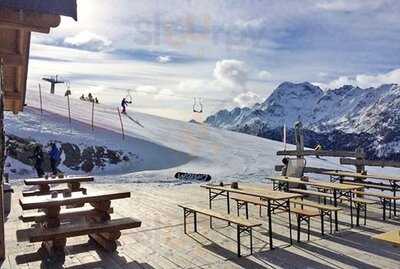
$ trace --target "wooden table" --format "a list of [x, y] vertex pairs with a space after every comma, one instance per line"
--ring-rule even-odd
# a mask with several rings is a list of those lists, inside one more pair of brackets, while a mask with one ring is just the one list
[[[331, 171], [321, 171], [317, 173], [327, 175], [331, 176], [330, 177], [330, 181], [333, 182], [338, 180], [338, 181], [342, 182], [346, 178], [351, 178], [360, 180], [373, 179], [377, 180], [386, 181], [388, 182], [390, 187], [392, 188], [393, 196], [396, 196], [396, 194], [400, 189], [400, 177], [384, 175], [374, 174], [366, 174], [351, 172], [341, 171], [337, 170], [333, 170]], [[397, 214], [396, 205], [396, 201], [393, 208], [394, 213], [395, 217]]]
[[[96, 222], [101, 222], [110, 220], [111, 218], [109, 213], [110, 211], [111, 200], [130, 198], [130, 192], [94, 192], [86, 194], [86, 195], [80, 192], [72, 192], [70, 197], [63, 197], [63, 194], [59, 193], [57, 197], [53, 199], [51, 195], [34, 196], [21, 198], [19, 202], [23, 210], [42, 209], [46, 215], [45, 220], [42, 224], [43, 229], [50, 229], [60, 227], [61, 220], [60, 215], [61, 206], [65, 206], [88, 203], [95, 208], [98, 213], [93, 219]], [[66, 238], [61, 239], [56, 239], [49, 241], [42, 242], [42, 247], [48, 251], [48, 253], [57, 253], [61, 256], [65, 255]], [[99, 243], [103, 245], [104, 241]], [[95, 237], [93, 239], [97, 241]]]
[[72, 191], [78, 191], [80, 188], [80, 183], [85, 182], [90, 182], [94, 181], [94, 177], [90, 176], [67, 176], [69, 177], [59, 178], [47, 178], [49, 179], [41, 178], [25, 179], [24, 181], [25, 185], [30, 186], [38, 186], [40, 191], [40, 192], [47, 193], [45, 192], [50, 192], [50, 185], [53, 184], [68, 184], [68, 186], [71, 190]]
[[229, 186], [205, 185], [201, 185], [201, 187], [207, 189], [209, 192], [209, 208], [212, 209], [212, 201], [219, 196], [224, 196], [227, 200], [227, 211], [230, 215], [230, 193], [242, 194], [260, 198], [261, 199], [267, 201], [267, 210], [269, 230], [269, 239], [270, 249], [273, 249], [272, 226], [272, 214], [277, 210], [283, 210], [288, 212], [289, 224], [290, 238], [290, 242], [292, 245], [292, 231], [291, 222], [290, 203], [290, 199], [295, 198], [302, 197], [302, 194], [297, 194], [277, 191], [269, 190], [265, 188], [257, 188], [245, 186], [241, 186], [240, 185], [238, 189], [234, 189]]
[[371, 237], [373, 239], [391, 244], [395, 246], [400, 247], [400, 230], [395, 230], [388, 232], [379, 234]]
[[[289, 191], [290, 183], [299, 184], [303, 184], [305, 185], [332, 191], [334, 202], [334, 206], [337, 207], [338, 205], [338, 200], [342, 197], [346, 197], [349, 199], [350, 205], [351, 223], [351, 227], [353, 227], [353, 203], [352, 199], [354, 190], [362, 189], [362, 186], [330, 182], [317, 181], [315, 180], [303, 181], [298, 178], [282, 176], [272, 176], [266, 178], [274, 182], [273, 189], [276, 190], [282, 190]], [[338, 231], [338, 213], [339, 212], [335, 211], [335, 230]]]

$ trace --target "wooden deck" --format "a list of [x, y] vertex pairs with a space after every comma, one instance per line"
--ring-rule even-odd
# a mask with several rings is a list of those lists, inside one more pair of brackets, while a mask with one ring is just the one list
[[[287, 215], [278, 215], [273, 217], [275, 250], [269, 251], [266, 212], [260, 220], [258, 213], [258, 207], [250, 206], [250, 218], [262, 221], [263, 226], [254, 229], [253, 235], [254, 255], [249, 257], [248, 238], [242, 237], [242, 258], [236, 257], [236, 228], [226, 226], [226, 222], [213, 221], [215, 230], [209, 230], [209, 218], [198, 215], [198, 233], [192, 233], [192, 220], [188, 218], [188, 235], [183, 234], [183, 210], [176, 205], [180, 203], [192, 203], [208, 207], [208, 192], [198, 185], [164, 186], [141, 184], [90, 184], [90, 189], [100, 190], [131, 191], [131, 199], [117, 200], [112, 204], [116, 216], [142, 219], [142, 227], [134, 230], [123, 231], [117, 253], [111, 254], [104, 252], [89, 244], [86, 236], [69, 239], [67, 243], [67, 255], [64, 268], [121, 268], [125, 269], [136, 268], [307, 268], [400, 268], [400, 249], [371, 239], [371, 236], [396, 229], [400, 226], [400, 217], [382, 222], [380, 209], [371, 206], [370, 218], [367, 225], [350, 229], [348, 209], [341, 213], [339, 231], [332, 236], [327, 235], [321, 240], [319, 218], [311, 221], [311, 241], [299, 243], [289, 246]], [[21, 197], [22, 185], [17, 187], [13, 199], [13, 210], [6, 223], [6, 244], [7, 258], [0, 268], [40, 268], [42, 263], [35, 251], [39, 248], [38, 243], [16, 242], [16, 230], [30, 227], [28, 223], [24, 223], [18, 219], [22, 212], [18, 202]], [[213, 202], [213, 207], [225, 212], [225, 200]], [[235, 211], [235, 203], [231, 203], [233, 213]]]

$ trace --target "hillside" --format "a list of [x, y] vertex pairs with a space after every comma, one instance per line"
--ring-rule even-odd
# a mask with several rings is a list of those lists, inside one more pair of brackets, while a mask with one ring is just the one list
[[[51, 141], [56, 141], [59, 146], [68, 143], [80, 149], [82, 157], [94, 161], [94, 168], [88, 174], [102, 175], [108, 180], [117, 180], [115, 174], [120, 181], [139, 182], [170, 182], [175, 172], [180, 171], [187, 171], [211, 174], [215, 180], [232, 180], [236, 179], [253, 180], [260, 180], [267, 174], [273, 173], [273, 166], [279, 163], [281, 158], [275, 155], [277, 150], [283, 149], [282, 143], [238, 133], [206, 126], [168, 119], [136, 112], [130, 107], [128, 113], [136, 122], [125, 116], [123, 118], [126, 137], [122, 140], [119, 120], [116, 108], [101, 104], [95, 106], [95, 128], [93, 132], [90, 125], [91, 117], [91, 104], [83, 101], [72, 99], [71, 106], [72, 124], [69, 128], [67, 102], [65, 97], [54, 95], [44, 94], [44, 115], [40, 117], [39, 102], [37, 93], [30, 93], [27, 99], [27, 106], [24, 112], [18, 115], [6, 114], [6, 131], [7, 135], [30, 141], [29, 145], [36, 143], [47, 144]], [[12, 178], [19, 178], [33, 175], [32, 167], [10, 157], [6, 160]], [[97, 152], [95, 148], [103, 148], [118, 153], [121, 157], [122, 162], [112, 163], [112, 159], [98, 158], [93, 154], [86, 158], [84, 153], [91, 149]], [[61, 170], [74, 174], [83, 174], [82, 163], [70, 166], [64, 153]], [[336, 168], [335, 162], [331, 160], [320, 160], [312, 158], [308, 163], [312, 165]], [[124, 161], [122, 156], [128, 156], [129, 160]]]
[[307, 82], [298, 84], [287, 82], [280, 85], [265, 101], [252, 107], [236, 108], [230, 111], [223, 110], [207, 118], [205, 122], [211, 126], [237, 131], [277, 140], [282, 140], [282, 129], [284, 122], [289, 128], [289, 140], [293, 137], [291, 128], [297, 120], [301, 120], [306, 130], [306, 145], [311, 147], [321, 143], [325, 149], [342, 149], [353, 150], [360, 146], [365, 149], [370, 158], [400, 159], [398, 152], [400, 140], [397, 129], [400, 125], [400, 89], [399, 85], [383, 85], [377, 88], [362, 89], [358, 87], [346, 86], [337, 89], [324, 91], [320, 88]]

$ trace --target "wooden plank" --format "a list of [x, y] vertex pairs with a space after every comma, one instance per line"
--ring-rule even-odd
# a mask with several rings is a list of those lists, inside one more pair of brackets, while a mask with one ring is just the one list
[[73, 192], [70, 197], [63, 197], [62, 195], [58, 195], [57, 198], [52, 198], [51, 195], [47, 195], [30, 197], [24, 197], [20, 199], [20, 204], [23, 210], [38, 209], [49, 208], [59, 206], [64, 206], [78, 204], [90, 203], [113, 200], [129, 198], [131, 194], [128, 192], [97, 192], [89, 193], [86, 195], [79, 192]]
[[24, 181], [25, 185], [36, 185], [55, 184], [75, 183], [87, 182], [91, 182], [94, 181], [94, 177], [90, 176], [86, 177], [75, 177], [55, 178], [49, 178], [47, 179], [43, 178], [25, 179]]
[[301, 205], [315, 208], [324, 210], [333, 211], [340, 211], [343, 209], [334, 206], [332, 205], [327, 205], [314, 202], [306, 200], [297, 199], [293, 199], [292, 201], [291, 199], [291, 203]]
[[321, 171], [320, 174], [322, 174], [339, 177], [344, 177], [342, 178], [348, 177], [358, 179], [375, 179], [379, 180], [396, 181], [400, 181], [400, 177], [383, 175], [373, 174], [366, 174], [350, 172], [342, 171], [336, 171], [338, 170], [332, 171]]
[[240, 187], [238, 189], [234, 189], [228, 186], [223, 186], [223, 187], [215, 185], [201, 185], [200, 187], [217, 191], [227, 191], [227, 192], [240, 194], [253, 196], [261, 198], [267, 200], [285, 200], [294, 198], [301, 197], [301, 195], [296, 195], [296, 194], [278, 191], [269, 190], [265, 188], [255, 188], [238, 186]]
[[129, 229], [137, 228], [141, 226], [141, 221], [136, 219], [130, 218], [122, 218], [108, 221], [103, 223], [91, 223], [69, 224], [64, 224], [56, 228], [45, 229], [40, 227], [41, 228], [34, 228], [28, 229], [29, 233], [29, 238], [30, 242], [37, 242], [54, 240], [85, 235], [93, 233], [98, 233], [111, 232]]
[[400, 230], [394, 230], [392, 231], [391, 231], [372, 236], [372, 239], [380, 241], [391, 244], [396, 246], [400, 246]]
[[[318, 173], [328, 171], [332, 171], [332, 169], [323, 168], [313, 167], [304, 167], [304, 173]], [[283, 168], [283, 165], [275, 165], [274, 170], [278, 172], [281, 172]]]
[[0, 27], [10, 27], [14, 29], [22, 29], [26, 31], [35, 31], [43, 33], [49, 33], [50, 28], [56, 27], [60, 24], [61, 20], [60, 16], [58, 15], [44, 14], [31, 11], [17, 11], [13, 9], [4, 8], [0, 8]]
[[[49, 195], [54, 192], [61, 193], [65, 192], [63, 191], [71, 190], [68, 188], [53, 188], [48, 191], [44, 192], [39, 190], [35, 190], [23, 191], [22, 194], [24, 197], [35, 196], [45, 195]], [[87, 190], [86, 188], [80, 188], [76, 190], [73, 191], [81, 192], [83, 193], [87, 192]]]
[[10, 54], [0, 53], [0, 58], [3, 59], [5, 65], [10, 66], [22, 66], [25, 62], [25, 60], [23, 56], [18, 54]]
[[[97, 216], [100, 213], [92, 207], [90, 206], [84, 206], [86, 207], [76, 208], [62, 209], [59, 214], [59, 218], [62, 220], [69, 220], [82, 218], [83, 217]], [[46, 212], [41, 211], [37, 212], [31, 213], [26, 213], [19, 217], [24, 222], [43, 222], [45, 221], [47, 217], [45, 213]], [[114, 209], [110, 208], [107, 212], [108, 214], [112, 214]]]
[[318, 210], [312, 209], [302, 209], [298, 207], [291, 207], [291, 213], [299, 214], [300, 215], [310, 217], [320, 216], [320, 212]]
[[295, 150], [289, 150], [285, 151], [278, 151], [277, 154], [279, 156], [316, 156], [337, 157], [360, 157], [360, 155], [355, 152], [345, 151], [333, 151], [321, 150], [317, 151], [313, 150], [305, 150], [302, 152], [298, 152]]
[[391, 167], [400, 168], [400, 162], [395, 161], [377, 160], [354, 159], [347, 158], [340, 158], [340, 164], [347, 165], [359, 165], [370, 166], [387, 167]]
[[300, 184], [311, 186], [319, 188], [329, 189], [346, 190], [353, 190], [360, 189], [363, 187], [356, 185], [347, 184], [332, 182], [328, 182], [313, 180], [303, 181], [298, 178], [283, 176], [277, 176], [273, 177], [274, 176], [265, 178], [275, 181], [291, 183]]
[[225, 214], [211, 210], [207, 208], [203, 208], [193, 205], [178, 205], [179, 207], [191, 210], [204, 215], [211, 216], [211, 217], [230, 222], [241, 225], [247, 227], [255, 227], [260, 226], [263, 224], [260, 222], [252, 221], [242, 217], [239, 217], [231, 215]]

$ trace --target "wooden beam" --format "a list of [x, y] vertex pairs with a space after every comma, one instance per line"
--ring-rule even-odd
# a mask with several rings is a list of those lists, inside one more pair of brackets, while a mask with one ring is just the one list
[[356, 159], [344, 158], [340, 158], [340, 164], [347, 165], [357, 165], [370, 166], [387, 167], [391, 167], [400, 168], [400, 162], [393, 161], [379, 160], [372, 160]]
[[[321, 168], [313, 167], [305, 167], [304, 169], [304, 173], [317, 173], [325, 171], [332, 171], [332, 169]], [[276, 165], [275, 167], [275, 171], [279, 172], [282, 171], [283, 165]]]
[[345, 151], [333, 151], [321, 150], [317, 151], [313, 150], [305, 150], [302, 152], [298, 152], [295, 150], [289, 150], [285, 151], [278, 151], [277, 154], [279, 156], [317, 156], [338, 157], [360, 157], [360, 155], [355, 152]]
[[50, 28], [56, 27], [60, 24], [61, 20], [60, 16], [56, 15], [45, 14], [29, 11], [17, 11], [13, 9], [4, 8], [0, 8], [0, 26], [6, 27], [10, 27], [14, 29], [21, 29], [25, 30], [45, 33], [49, 32]]
[[24, 57], [22, 55], [14, 54], [6, 54], [0, 53], [0, 59], [2, 58], [4, 62], [4, 64], [8, 66], [12, 66], [16, 67], [24, 65], [25, 61]]

